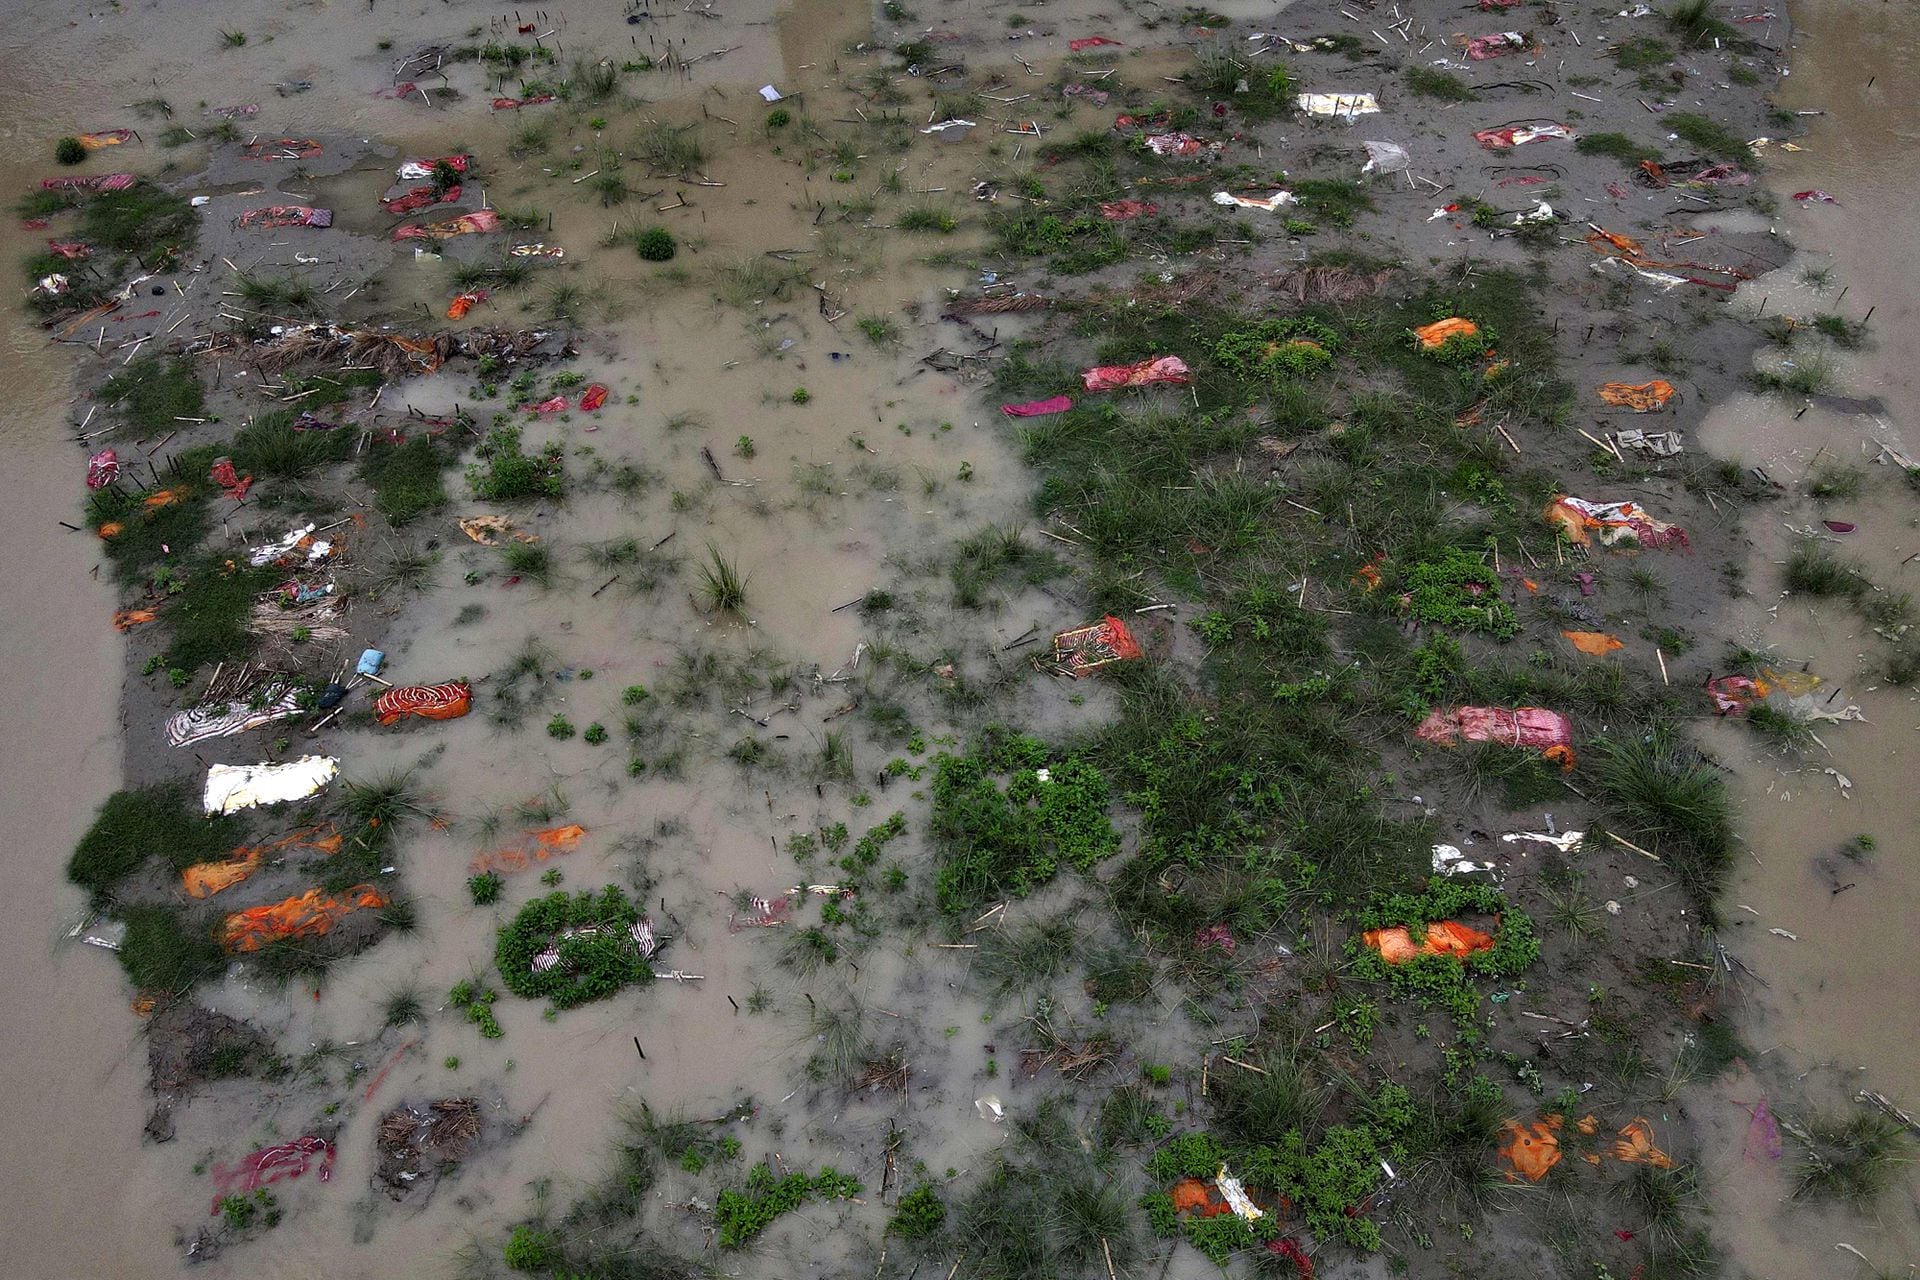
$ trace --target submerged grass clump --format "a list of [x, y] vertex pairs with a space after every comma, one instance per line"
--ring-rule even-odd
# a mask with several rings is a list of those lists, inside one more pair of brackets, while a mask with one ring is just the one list
[[1609, 815], [1639, 843], [1663, 858], [1690, 896], [1697, 909], [1709, 923], [1717, 918], [1716, 902], [1732, 856], [1733, 833], [1730, 801], [1719, 773], [1665, 727], [1657, 727], [1640, 736], [1608, 738], [1600, 747], [1592, 770], [1600, 799]]

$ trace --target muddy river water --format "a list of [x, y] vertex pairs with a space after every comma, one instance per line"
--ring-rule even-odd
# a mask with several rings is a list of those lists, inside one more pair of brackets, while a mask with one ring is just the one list
[[[1823, 514], [1858, 524], [1842, 546], [1876, 583], [1900, 591], [1920, 538], [1896, 471], [1872, 465], [1882, 443], [1920, 454], [1914, 351], [1920, 329], [1920, 16], [1908, 6], [1805, 0], [1784, 106], [1822, 110], [1797, 154], [1773, 153], [1770, 177], [1800, 258], [1734, 304], [1873, 317], [1870, 349], [1837, 369], [1836, 390], [1876, 407], [1821, 402], [1796, 419], [1776, 400], [1735, 398], [1715, 412], [1704, 443], [1790, 484], [1835, 457], [1867, 468], [1872, 484], [1846, 509], [1759, 508], [1745, 600], [1733, 603], [1728, 633], [1842, 680], [1868, 720], [1821, 733], [1831, 752], [1783, 762], [1730, 725], [1708, 725], [1706, 742], [1737, 774], [1748, 853], [1731, 896], [1729, 948], [1767, 983], [1744, 987], [1753, 1068], [1694, 1102], [1712, 1128], [1716, 1235], [1754, 1277], [1853, 1274], [1842, 1240], [1889, 1269], [1920, 1256], [1920, 1212], [1911, 1178], [1868, 1224], [1782, 1207], [1788, 1173], [1746, 1153], [1749, 1107], [1794, 1078], [1840, 1106], [1860, 1087], [1919, 1104], [1908, 921], [1920, 893], [1920, 830], [1911, 822], [1916, 708], [1868, 669], [1869, 640], [1852, 614], [1776, 596], [1790, 531]], [[1017, 462], [963, 380], [921, 371], [916, 334], [894, 355], [826, 322], [812, 288], [722, 308], [699, 289], [664, 287], [627, 266], [575, 277], [596, 313], [582, 368], [641, 400], [630, 429], [575, 435], [605, 458], [654, 472], [643, 501], [604, 491], [570, 505], [559, 544], [674, 538], [683, 558], [717, 543], [751, 576], [749, 620], [714, 624], [687, 605], [685, 575], [654, 594], [587, 592], [614, 571], [562, 556], [562, 581], [538, 607], [542, 640], [569, 669], [594, 672], [538, 712], [615, 720], [615, 690], [665, 680], [690, 651], [744, 656], [766, 647], [798, 672], [831, 674], [855, 659], [859, 615], [819, 609], [854, 600], [955, 532], [1016, 518], [1026, 487]], [[183, 1155], [235, 1145], [214, 1105], [185, 1112], [173, 1147], [142, 1146], [146, 1055], [121, 975], [104, 953], [60, 944], [82, 904], [61, 868], [100, 800], [120, 783], [123, 643], [103, 622], [115, 603], [91, 539], [70, 531], [78, 467], [68, 353], [12, 313], [0, 321], [0, 429], [11, 499], [0, 511], [0, 789], [11, 871], [0, 905], [0, 1224], [10, 1276], [174, 1275], [173, 1232], [205, 1205]], [[460, 1246], [528, 1213], [544, 1177], [562, 1204], [603, 1168], [611, 1114], [642, 1097], [663, 1110], [710, 1116], [751, 1095], [777, 1116], [812, 1045], [795, 982], [765, 1018], [731, 1013], [768, 969], [756, 938], [728, 935], [722, 894], [777, 887], [793, 870], [768, 837], [813, 820], [812, 784], [743, 788], [725, 766], [635, 785], [587, 755], [515, 756], [480, 715], [432, 739], [383, 738], [351, 762], [361, 774], [417, 764], [438, 808], [467, 816], [558, 787], [589, 830], [630, 833], [582, 856], [610, 879], [638, 864], [687, 924], [671, 961], [705, 980], [652, 992], [653, 1026], [616, 1007], [586, 1008], [547, 1028], [531, 1003], [501, 1008], [506, 1038], [484, 1045], [452, 1018], [438, 1019], [386, 1080], [389, 1099], [453, 1085], [442, 1061], [464, 1058], [462, 1085], [537, 1123], [417, 1214], [367, 1210], [368, 1143], [342, 1141], [335, 1194], [275, 1232], [271, 1245], [210, 1264], [210, 1274], [349, 1277], [446, 1275]], [[51, 136], [117, 122], [136, 98], [263, 97], [262, 123], [445, 150], [448, 122], [369, 94], [386, 80], [375, 36], [409, 44], [410, 16], [381, 6], [223, 4], [219, 20], [149, 7], [16, 15], [0, 52], [0, 192], [37, 181]], [[954, 276], [860, 233], [818, 234], [812, 210], [838, 195], [826, 170], [773, 161], [758, 134], [760, 84], [825, 95], [836, 53], [871, 31], [867, 10], [835, 0], [759, 1], [658, 27], [689, 56], [727, 49], [680, 80], [647, 82], [662, 120], [704, 123], [712, 180], [755, 192], [751, 203], [649, 181], [696, 263], [795, 249], [836, 310], [933, 317]], [[464, 898], [472, 839], [457, 830], [418, 834], [408, 845], [409, 880], [428, 927], [384, 945], [312, 996], [222, 987], [212, 1002], [308, 1043], [351, 1041], [377, 1027], [379, 1002], [404, 981], [436, 993], [487, 964], [489, 919]], [[858, 1000], [910, 999], [919, 1025], [953, 1031], [912, 1047], [930, 1089], [949, 1079], [948, 1120], [917, 1153], [932, 1167], [963, 1167], [995, 1134], [973, 1123], [981, 1007], [919, 973], [918, 957], [880, 948], [847, 994]], [[392, 623], [387, 650], [419, 676], [491, 669], [529, 633], [519, 587], [431, 593]], [[609, 11], [564, 28], [575, 49], [661, 51]], [[616, 213], [563, 199], [550, 235], [557, 243], [595, 244]], [[1877, 849], [1839, 894], [1815, 860], [1863, 832]], [[501, 167], [497, 205], [552, 198], [538, 164]], [[953, 204], [939, 156], [915, 147], [902, 184]], [[501, 156], [514, 125], [465, 114], [462, 144]], [[485, 565], [478, 550], [452, 546], [436, 571], [442, 589]], [[465, 387], [424, 383], [406, 392], [423, 411], [448, 409]], [[1016, 604], [980, 622], [1011, 640], [1037, 621]], [[0, 222], [0, 252], [18, 258], [37, 242], [11, 218]], [[819, 753], [817, 709], [783, 749]], [[789, 1158], [808, 1163], [810, 1136], [798, 1122], [781, 1136]], [[245, 49], [216, 51], [217, 28], [248, 31]], [[1831, 285], [1806, 284], [1807, 264], [1832, 265]], [[1808, 187], [1833, 192], [1838, 204], [1793, 202]], [[345, 1121], [363, 1135], [378, 1113], [369, 1105]], [[261, 86], [313, 80], [291, 100]], [[713, 484], [703, 445], [732, 482]], [[501, 16], [469, 4], [475, 25]]]

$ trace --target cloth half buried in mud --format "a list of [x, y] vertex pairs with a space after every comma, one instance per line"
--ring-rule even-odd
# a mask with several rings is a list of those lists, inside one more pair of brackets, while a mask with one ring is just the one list
[[1223, 150], [1224, 142], [1207, 143], [1186, 132], [1146, 136], [1145, 144], [1155, 155], [1163, 157], [1193, 157]]
[[42, 179], [40, 185], [43, 190], [82, 190], [100, 193], [119, 191], [129, 188], [137, 181], [133, 174], [117, 173], [101, 175], [68, 175]]
[[1294, 196], [1290, 191], [1279, 190], [1266, 197], [1244, 196], [1225, 191], [1215, 192], [1211, 198], [1216, 205], [1252, 209], [1272, 213], [1297, 203]]
[[443, 166], [459, 174], [466, 174], [473, 158], [465, 153], [434, 158], [408, 160], [399, 165], [396, 171], [397, 178], [402, 181], [419, 181], [431, 178], [438, 167]]
[[1105, 36], [1095, 36], [1069, 40], [1070, 51], [1077, 52], [1092, 48], [1109, 47], [1122, 47], [1122, 42]]
[[328, 824], [303, 829], [273, 841], [235, 848], [226, 859], [191, 865], [181, 870], [182, 889], [191, 898], [205, 899], [249, 878], [259, 869], [268, 855], [284, 850], [302, 848], [311, 849], [329, 856], [339, 851], [343, 842], [342, 837]]
[[1364, 931], [1362, 937], [1365, 945], [1379, 954], [1387, 964], [1399, 964], [1429, 956], [1451, 956], [1459, 958], [1491, 949], [1495, 942], [1491, 935], [1457, 921], [1438, 921], [1425, 924], [1422, 939], [1416, 943], [1408, 926], [1395, 926]]
[[1141, 646], [1122, 620], [1109, 614], [1098, 623], [1057, 633], [1053, 638], [1051, 666], [1078, 679], [1113, 663], [1138, 660], [1144, 655]]
[[133, 140], [137, 135], [131, 129], [120, 128], [80, 134], [76, 137], [82, 147], [89, 151], [120, 145]]
[[1017, 404], [1006, 404], [999, 407], [1003, 415], [1016, 418], [1023, 418], [1045, 416], [1066, 412], [1072, 409], [1073, 402], [1070, 396], [1060, 395], [1054, 397]]
[[101, 489], [113, 483], [120, 473], [120, 466], [115, 449], [107, 448], [89, 456], [85, 479], [86, 487], [95, 490]]
[[263, 1148], [252, 1153], [234, 1165], [215, 1164], [211, 1169], [216, 1192], [211, 1213], [221, 1214], [221, 1201], [231, 1194], [244, 1194], [266, 1185], [304, 1175], [318, 1161], [320, 1182], [329, 1181], [335, 1154], [334, 1143], [316, 1136], [304, 1136], [289, 1142]]
[[1584, 546], [1595, 536], [1602, 545], [1610, 547], [1628, 543], [1653, 549], [1688, 548], [1690, 544], [1686, 531], [1675, 525], [1655, 519], [1643, 508], [1631, 501], [1597, 502], [1560, 494], [1549, 503], [1542, 517], [1550, 524], [1556, 526], [1569, 543]]
[[460, 293], [449, 303], [446, 313], [447, 318], [451, 320], [463, 319], [474, 306], [487, 301], [490, 295], [488, 291], [475, 289]]
[[789, 888], [779, 895], [770, 897], [749, 897], [747, 901], [748, 913], [728, 913], [728, 930], [731, 935], [749, 927], [761, 928], [776, 927], [787, 922], [793, 908], [802, 897], [809, 894], [838, 900], [853, 897], [856, 890], [850, 887], [834, 884], [811, 884]]
[[300, 713], [295, 691], [283, 685], [271, 685], [259, 691], [255, 697], [245, 701], [231, 701], [208, 704], [183, 710], [169, 717], [165, 723], [164, 733], [168, 746], [179, 747], [211, 739], [231, 736], [296, 716]]
[[1412, 331], [1422, 351], [1438, 351], [1454, 338], [1475, 336], [1481, 332], [1479, 326], [1471, 320], [1461, 317], [1448, 317], [1417, 328]]
[[313, 538], [317, 526], [309, 523], [265, 544], [249, 548], [248, 559], [250, 565], [260, 567], [270, 563], [286, 565], [301, 562], [314, 562], [328, 558], [335, 551], [334, 541]]
[[1604, 383], [1597, 388], [1597, 394], [1602, 401], [1612, 406], [1629, 408], [1638, 413], [1654, 412], [1664, 408], [1676, 394], [1674, 386], [1666, 381], [1657, 379], [1643, 384], [1628, 384], [1617, 382]]
[[539, 536], [525, 532], [506, 517], [495, 515], [485, 515], [458, 519], [456, 523], [463, 533], [476, 543], [486, 546], [500, 546], [504, 536], [523, 543], [531, 544], [539, 541]]
[[417, 186], [400, 196], [381, 200], [382, 207], [388, 214], [405, 215], [438, 204], [456, 203], [461, 197], [462, 187], [456, 184], [442, 190], [430, 185]]
[[1115, 201], [1103, 202], [1098, 206], [1101, 215], [1105, 220], [1118, 221], [1159, 214], [1159, 207], [1151, 202], [1135, 199], [1123, 199]]
[[[563, 965], [562, 944], [579, 938], [597, 936], [606, 931], [596, 926], [561, 929], [550, 944], [534, 955], [530, 963], [530, 970], [534, 973], [546, 972]], [[626, 929], [626, 935], [643, 958], [651, 960], [658, 950], [658, 941], [650, 918], [643, 917]]]
[[542, 93], [523, 98], [497, 97], [492, 100], [491, 107], [493, 111], [515, 110], [527, 107], [548, 104], [555, 101], [555, 95], [548, 93]]
[[484, 208], [442, 222], [397, 228], [391, 236], [395, 242], [410, 239], [438, 239], [470, 234], [492, 233], [500, 229], [498, 211]]
[[1491, 150], [1504, 150], [1542, 140], [1570, 140], [1575, 136], [1574, 131], [1566, 125], [1554, 122], [1542, 122], [1533, 124], [1505, 126], [1477, 131], [1471, 136], [1484, 148]]
[[1309, 92], [1297, 94], [1295, 99], [1296, 107], [1301, 111], [1313, 116], [1342, 117], [1351, 118], [1358, 115], [1376, 113], [1381, 109], [1374, 94], [1370, 93], [1350, 94]]
[[1725, 716], [1743, 716], [1763, 702], [1796, 719], [1834, 723], [1865, 720], [1861, 708], [1847, 700], [1843, 689], [1837, 687], [1823, 695], [1819, 691], [1826, 682], [1819, 676], [1809, 672], [1781, 671], [1770, 667], [1761, 669], [1757, 675], [1730, 674], [1709, 679], [1705, 686], [1718, 714]]
[[112, 617], [112, 625], [116, 631], [127, 632], [138, 626], [158, 620], [157, 610], [144, 608], [129, 608], [116, 611]]
[[308, 138], [281, 138], [249, 143], [241, 151], [242, 158], [265, 161], [309, 159], [322, 155], [323, 145], [316, 140]]
[[1468, 59], [1475, 61], [1490, 60], [1519, 53], [1528, 49], [1531, 43], [1530, 36], [1519, 32], [1510, 31], [1475, 37], [1460, 35], [1453, 37], [1452, 42], [1456, 47], [1463, 48]]
[[1556, 760], [1569, 770], [1574, 764], [1571, 720], [1562, 713], [1539, 707], [1512, 708], [1465, 706], [1448, 709], [1434, 709], [1414, 731], [1416, 738], [1441, 746], [1452, 746], [1461, 740], [1540, 750], [1547, 758]]
[[471, 874], [481, 874], [489, 871], [507, 873], [517, 872], [555, 856], [572, 852], [586, 833], [586, 829], [578, 823], [527, 831], [519, 844], [480, 854], [470, 862]]
[[230, 954], [251, 953], [278, 941], [327, 935], [338, 921], [360, 910], [376, 910], [388, 905], [388, 899], [372, 885], [364, 884], [352, 887], [336, 897], [317, 887], [274, 904], [261, 905], [228, 915], [222, 927], [222, 947]]
[[272, 229], [298, 227], [326, 228], [332, 225], [333, 217], [331, 209], [294, 205], [274, 205], [244, 212], [235, 219], [235, 226], [246, 228], [265, 228]]
[[237, 474], [231, 457], [223, 456], [215, 460], [210, 468], [209, 479], [219, 486], [227, 497], [236, 502], [243, 502], [253, 482], [252, 474], [242, 477]]
[[1088, 391], [1104, 391], [1158, 384], [1185, 385], [1192, 381], [1191, 371], [1178, 356], [1152, 357], [1128, 366], [1096, 366], [1082, 372], [1083, 387]]
[[1562, 630], [1562, 635], [1579, 651], [1590, 656], [1600, 657], [1624, 647], [1624, 643], [1617, 637], [1608, 633], [1591, 631]]
[[404, 686], [387, 690], [374, 702], [374, 715], [382, 726], [390, 726], [407, 717], [415, 717], [431, 720], [446, 720], [459, 718], [468, 714], [471, 708], [471, 688], [464, 680], [429, 686]]
[[301, 799], [316, 793], [338, 774], [337, 759], [320, 756], [304, 756], [294, 761], [240, 766], [216, 764], [209, 768], [203, 794], [203, 811], [209, 814], [229, 814], [250, 808]]

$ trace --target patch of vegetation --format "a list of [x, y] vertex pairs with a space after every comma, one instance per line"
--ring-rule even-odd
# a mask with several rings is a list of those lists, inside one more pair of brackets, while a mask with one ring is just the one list
[[1636, 166], [1643, 160], [1658, 161], [1661, 157], [1659, 150], [1651, 145], [1639, 143], [1625, 134], [1614, 132], [1581, 134], [1575, 141], [1575, 149], [1582, 154], [1601, 155], [1613, 157], [1629, 167]]
[[93, 195], [83, 206], [79, 228], [80, 238], [100, 249], [108, 249], [153, 271], [164, 270], [196, 244], [199, 224], [198, 215], [186, 197], [168, 193], [142, 179], [124, 190]]
[[909, 1241], [920, 1241], [936, 1235], [944, 1225], [947, 1215], [946, 1207], [932, 1184], [923, 1182], [898, 1199], [894, 1213], [887, 1226], [887, 1233]]
[[1375, 206], [1373, 195], [1367, 186], [1361, 182], [1333, 179], [1304, 179], [1293, 184], [1293, 193], [1300, 210], [1341, 228], [1351, 227], [1359, 213], [1371, 211]]
[[666, 262], [677, 255], [677, 244], [670, 231], [663, 227], [655, 226], [640, 232], [635, 239], [636, 250], [642, 259], [654, 262]]
[[750, 1242], [782, 1215], [799, 1207], [811, 1199], [844, 1199], [859, 1195], [862, 1185], [829, 1166], [813, 1177], [797, 1171], [777, 1177], [765, 1161], [756, 1164], [748, 1171], [743, 1189], [722, 1189], [715, 1204], [714, 1215], [719, 1244], [724, 1248], [739, 1248]]
[[1844, 1117], [1818, 1116], [1801, 1125], [1781, 1124], [1802, 1146], [1794, 1195], [1799, 1198], [1843, 1202], [1863, 1207], [1873, 1201], [1892, 1184], [1900, 1168], [1909, 1161], [1904, 1149], [1910, 1142], [1903, 1126], [1892, 1118], [1871, 1111]]
[[1691, 112], [1671, 112], [1661, 117], [1665, 127], [1691, 145], [1708, 154], [1721, 159], [1752, 163], [1752, 153], [1745, 140], [1722, 125], [1706, 116]]
[[117, 956], [131, 983], [140, 991], [173, 994], [185, 993], [198, 982], [217, 973], [226, 960], [213, 938], [190, 928], [180, 912], [160, 905], [139, 905], [122, 908], [118, 914], [128, 927]]
[[929, 206], [919, 206], [902, 211], [896, 218], [894, 226], [901, 230], [913, 232], [932, 232], [940, 234], [949, 234], [958, 226], [957, 221], [951, 213]]
[[558, 498], [565, 494], [564, 450], [559, 443], [548, 444], [537, 455], [524, 452], [521, 445], [522, 430], [518, 425], [500, 424], [491, 430], [476, 451], [479, 461], [467, 467], [467, 479], [476, 496], [484, 500], [506, 503], [535, 501], [542, 498]]
[[736, 562], [726, 559], [715, 546], [709, 543], [707, 560], [698, 567], [702, 597], [710, 612], [740, 612], [746, 605], [748, 576], [741, 573]]
[[229, 446], [236, 472], [263, 478], [300, 479], [319, 467], [345, 460], [352, 452], [354, 434], [345, 428], [326, 431], [295, 430], [291, 411], [280, 411], [259, 416], [236, 433]]
[[86, 147], [77, 137], [67, 136], [59, 139], [55, 144], [54, 155], [56, 162], [64, 166], [74, 166], [84, 162], [88, 154]]
[[1613, 45], [1611, 52], [1618, 66], [1625, 70], [1639, 70], [1669, 64], [1674, 56], [1674, 49], [1665, 42], [1654, 37], [1636, 36]]
[[155, 854], [163, 854], [175, 869], [225, 856], [240, 841], [241, 829], [235, 819], [225, 816], [204, 817], [196, 800], [182, 783], [166, 783], [115, 793], [105, 801], [68, 862], [68, 877], [72, 882], [97, 894], [107, 894]]
[[1665, 728], [1656, 727], [1641, 736], [1611, 736], [1598, 747], [1591, 774], [1606, 813], [1636, 840], [1661, 858], [1688, 893], [1697, 911], [1709, 925], [1718, 919], [1716, 902], [1731, 862], [1733, 834], [1730, 802], [1719, 773]]
[[1457, 547], [1448, 547], [1438, 558], [1412, 566], [1406, 574], [1409, 613], [1425, 622], [1464, 631], [1482, 631], [1504, 640], [1516, 635], [1520, 626], [1514, 608], [1501, 597], [1499, 579], [1479, 555]]
[[1414, 66], [1408, 69], [1406, 79], [1409, 91], [1416, 95], [1432, 98], [1447, 102], [1464, 102], [1477, 100], [1477, 95], [1467, 83], [1454, 73], [1429, 67]]
[[1332, 368], [1339, 341], [1332, 327], [1308, 316], [1290, 316], [1263, 321], [1248, 329], [1228, 331], [1214, 347], [1215, 360], [1224, 368], [1245, 378], [1276, 381], [1309, 379]]
[[[376, 440], [359, 467], [359, 478], [374, 490], [378, 509], [395, 526], [405, 525], [427, 513], [443, 508], [449, 500], [443, 476], [456, 460], [455, 452], [422, 433], [397, 444], [385, 444]], [[489, 484], [506, 483], [508, 477], [501, 475], [497, 462], [489, 469]], [[348, 434], [344, 430], [329, 434]]]
[[[616, 886], [607, 886], [597, 895], [587, 890], [576, 894], [558, 892], [530, 901], [498, 935], [495, 957], [497, 967], [508, 990], [524, 998], [544, 998], [560, 1010], [613, 995], [625, 985], [651, 983], [653, 972], [631, 932], [641, 919], [639, 908]], [[535, 972], [534, 959], [552, 947], [557, 961]]]
[[989, 729], [973, 753], [960, 756], [943, 754], [937, 759], [933, 789], [932, 831], [941, 853], [935, 888], [941, 910], [956, 914], [1007, 896], [1023, 896], [1051, 879], [1063, 863], [1084, 872], [1119, 849], [1119, 838], [1106, 814], [1111, 792], [1101, 771], [1076, 756], [1057, 757], [1035, 738]]
[[177, 430], [179, 418], [203, 418], [205, 405], [204, 389], [192, 365], [183, 357], [143, 356], [109, 378], [99, 389], [96, 399], [114, 408], [123, 422], [143, 433]]
[[209, 553], [189, 562], [183, 575], [174, 575], [169, 581], [173, 597], [161, 617], [170, 639], [165, 658], [168, 665], [191, 672], [204, 665], [244, 657], [258, 645], [259, 637], [248, 624], [255, 599], [284, 579], [284, 571], [269, 564], [256, 568], [239, 566], [226, 557]]

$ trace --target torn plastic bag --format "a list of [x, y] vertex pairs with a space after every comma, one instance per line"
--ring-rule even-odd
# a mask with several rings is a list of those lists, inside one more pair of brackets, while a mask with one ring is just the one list
[[1405, 148], [1394, 142], [1362, 141], [1369, 157], [1360, 172], [1364, 175], [1371, 173], [1391, 174], [1406, 171], [1410, 166], [1410, 156]]

